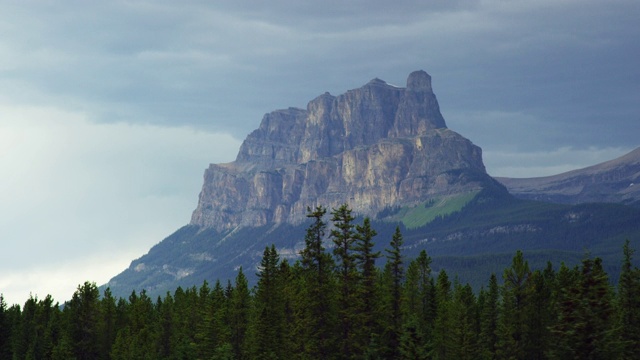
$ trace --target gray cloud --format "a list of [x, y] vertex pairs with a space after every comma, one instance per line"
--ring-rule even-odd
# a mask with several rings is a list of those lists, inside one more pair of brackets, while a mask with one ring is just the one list
[[[265, 3], [224, 1], [217, 3], [129, 2], [54, 4], [38, 9], [28, 5], [12, 5], [18, 14], [9, 29], [13, 35], [4, 51], [17, 53], [11, 75], [40, 93], [75, 99], [80, 107], [89, 105], [102, 121], [137, 121], [169, 125], [178, 123], [220, 131], [230, 131], [240, 138], [256, 126], [263, 113], [282, 107], [305, 106], [307, 101], [327, 90], [336, 93], [359, 86], [376, 76], [401, 85], [409, 72], [422, 67], [433, 75], [437, 94], [453, 109], [493, 111], [524, 111], [557, 124], [575, 124], [578, 119], [588, 127], [606, 118], [610, 125], [622, 127], [638, 112], [638, 103], [629, 97], [638, 92], [640, 74], [633, 61], [640, 55], [636, 41], [640, 32], [635, 24], [639, 10], [633, 2], [604, 3], [595, 1], [518, 3], [465, 1], [453, 2], [304, 2], [280, 1]], [[586, 134], [575, 141], [594, 141]], [[623, 141], [628, 145], [632, 140], [627, 136]]]

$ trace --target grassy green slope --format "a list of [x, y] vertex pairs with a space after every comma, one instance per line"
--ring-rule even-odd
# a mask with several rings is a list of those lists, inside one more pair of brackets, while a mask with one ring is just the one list
[[427, 202], [420, 203], [414, 206], [400, 208], [394, 215], [387, 218], [386, 220], [392, 222], [401, 222], [406, 228], [410, 229], [422, 227], [437, 218], [449, 215], [460, 210], [476, 196], [479, 192], [473, 192], [455, 196], [444, 197]]

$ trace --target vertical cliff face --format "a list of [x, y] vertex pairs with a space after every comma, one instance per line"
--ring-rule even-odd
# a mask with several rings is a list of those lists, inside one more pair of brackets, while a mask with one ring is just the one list
[[482, 162], [481, 149], [463, 137], [447, 128], [431, 86], [431, 77], [424, 70], [409, 74], [406, 88], [395, 87], [376, 78], [362, 87], [336, 97], [326, 93], [309, 102], [306, 110], [293, 108], [275, 111], [264, 116], [259, 128], [246, 138], [235, 161], [227, 164], [212, 164], [206, 171], [198, 205], [190, 223], [219, 230], [284, 222], [297, 223], [305, 219], [306, 208], [318, 205], [332, 207], [346, 202], [358, 213], [371, 216], [388, 207], [422, 202], [436, 197], [480, 190], [488, 177]]

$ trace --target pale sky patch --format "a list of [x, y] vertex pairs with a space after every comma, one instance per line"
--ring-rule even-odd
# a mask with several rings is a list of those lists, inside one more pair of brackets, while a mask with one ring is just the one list
[[[17, 299], [25, 287], [44, 297], [48, 292], [61, 301], [72, 294], [66, 292], [78, 279], [105, 282], [116, 273], [124, 269], [134, 253], [140, 256], [152, 246], [189, 221], [191, 211], [195, 208], [204, 170], [209, 162], [225, 162], [233, 160], [240, 142], [229, 135], [205, 132], [186, 127], [166, 127], [117, 123], [89, 123], [84, 114], [52, 108], [29, 108], [0, 105], [0, 173], [0, 197], [11, 201], [0, 201], [0, 238], [12, 251], [3, 251], [0, 257], [0, 272], [8, 275], [10, 279], [0, 276], [0, 290], [7, 299]], [[72, 268], [95, 255], [104, 261], [86, 262], [87, 267]], [[51, 273], [45, 277], [36, 274], [46, 273], [49, 268]], [[114, 273], [115, 265], [121, 266], [120, 270]], [[52, 279], [58, 275], [66, 277]]]

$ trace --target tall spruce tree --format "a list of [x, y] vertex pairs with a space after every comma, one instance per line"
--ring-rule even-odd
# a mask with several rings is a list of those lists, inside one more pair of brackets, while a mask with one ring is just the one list
[[547, 354], [550, 359], [571, 359], [573, 353], [571, 339], [567, 335], [572, 332], [571, 328], [574, 320], [574, 312], [577, 305], [573, 295], [574, 289], [578, 287], [579, 275], [579, 269], [576, 267], [570, 268], [563, 262], [559, 267], [552, 293], [552, 298], [553, 308], [557, 314], [557, 318], [554, 324], [550, 329], [552, 336]]
[[455, 344], [449, 351], [451, 358], [463, 360], [463, 359], [472, 360], [480, 358], [480, 352], [478, 349], [478, 335], [480, 331], [480, 327], [475, 296], [469, 284], [463, 286], [456, 282], [450, 307], [451, 314], [450, 329]]
[[82, 285], [79, 285], [71, 300], [68, 304], [70, 317], [70, 331], [73, 348], [73, 352], [76, 359], [81, 360], [93, 360], [99, 358], [99, 321], [100, 317], [99, 296], [99, 291], [95, 283], [86, 282]]
[[578, 308], [577, 319], [574, 328], [579, 339], [576, 345], [576, 355], [583, 359], [607, 359], [618, 358], [617, 345], [613, 336], [613, 299], [608, 277], [603, 268], [601, 258], [583, 260], [580, 285], [577, 293], [581, 303]]
[[241, 266], [235, 280], [235, 285], [231, 297], [229, 312], [230, 330], [230, 342], [233, 353], [235, 359], [240, 360], [248, 359], [247, 334], [249, 323], [251, 307], [251, 298], [247, 279]]
[[338, 284], [337, 301], [340, 332], [339, 343], [339, 357], [347, 359], [355, 355], [355, 349], [363, 347], [358, 341], [356, 329], [363, 325], [357, 322], [360, 318], [358, 312], [360, 305], [357, 291], [359, 284], [359, 276], [356, 266], [356, 255], [354, 251], [356, 239], [354, 228], [352, 211], [346, 203], [331, 212], [333, 227], [331, 231], [331, 238], [335, 246], [333, 252], [336, 262], [338, 274]]
[[420, 328], [419, 322], [417, 316], [407, 317], [403, 325], [403, 331], [400, 340], [400, 358], [408, 360], [424, 360], [429, 359], [429, 353], [427, 348], [425, 345], [426, 341], [424, 334]]
[[355, 249], [357, 266], [360, 272], [360, 283], [358, 287], [357, 292], [359, 299], [358, 303], [359, 307], [358, 311], [360, 318], [359, 328], [357, 329], [358, 335], [358, 339], [357, 343], [358, 347], [363, 347], [360, 352], [364, 352], [369, 345], [372, 335], [379, 336], [380, 332], [377, 325], [376, 316], [376, 310], [378, 302], [377, 280], [378, 274], [376, 266], [376, 261], [382, 254], [378, 251], [373, 251], [374, 245], [373, 238], [378, 234], [371, 226], [370, 219], [365, 217], [362, 225], [356, 225], [356, 244]]
[[[281, 320], [284, 325], [280, 336], [281, 340], [280, 348], [281, 358], [296, 359], [302, 356], [304, 352], [299, 350], [298, 343], [303, 338], [297, 336], [300, 325], [299, 316], [301, 312], [297, 306], [300, 303], [297, 297], [300, 287], [301, 277], [297, 276], [296, 271], [289, 264], [286, 258], [280, 261], [278, 272], [278, 287], [281, 292], [280, 297], [282, 304], [283, 319]], [[299, 270], [299, 261], [297, 267]]]
[[450, 330], [452, 318], [451, 311], [451, 283], [445, 270], [443, 268], [439, 273], [435, 287], [436, 291], [436, 317], [434, 325], [433, 335], [431, 339], [430, 350], [431, 357], [434, 359], [448, 359], [452, 358], [452, 350], [455, 345], [453, 334]]
[[116, 322], [116, 301], [111, 292], [110, 287], [104, 290], [102, 298], [100, 301], [100, 314], [98, 347], [99, 359], [109, 359], [109, 354], [111, 347], [115, 341], [117, 333]]
[[164, 359], [170, 358], [173, 351], [173, 344], [174, 320], [173, 316], [174, 306], [174, 302], [173, 298], [169, 292], [167, 292], [162, 300], [159, 296], [155, 307], [157, 314], [157, 327], [156, 331], [158, 332], [158, 354], [159, 358]]
[[9, 314], [7, 305], [2, 294], [0, 294], [0, 359], [11, 359], [11, 330], [12, 328]]
[[552, 299], [552, 291], [555, 275], [550, 262], [543, 271], [536, 270], [531, 273], [530, 283], [531, 290], [527, 307], [526, 319], [527, 323], [528, 339], [525, 350], [527, 359], [546, 359], [545, 353], [549, 346], [551, 339], [550, 327], [554, 324], [557, 315], [553, 308]]
[[[202, 327], [203, 316], [202, 315], [203, 301], [197, 288], [193, 286], [184, 290], [179, 287], [174, 293], [174, 316], [175, 336], [173, 342], [174, 353], [183, 358], [192, 358], [197, 356], [198, 352], [198, 340], [196, 336], [198, 332]], [[226, 319], [227, 323], [230, 320]]]
[[499, 359], [507, 359], [511, 358], [520, 359], [524, 359], [526, 355], [527, 343], [530, 339], [527, 324], [527, 309], [530, 299], [531, 291], [530, 280], [531, 272], [522, 252], [518, 250], [512, 261], [512, 265], [505, 270], [503, 275], [504, 283], [502, 289], [502, 307], [500, 313], [500, 319], [498, 329], [499, 339], [497, 353]]
[[284, 325], [285, 316], [284, 312], [283, 291], [279, 277], [279, 256], [273, 244], [271, 247], [266, 247], [261, 261], [258, 276], [258, 281], [255, 291], [255, 311], [252, 347], [253, 358], [268, 359], [277, 359], [285, 357], [281, 354], [282, 347], [282, 337], [284, 330]]
[[389, 248], [385, 249], [387, 260], [385, 268], [387, 284], [386, 285], [386, 301], [387, 320], [383, 335], [385, 356], [388, 358], [398, 358], [400, 355], [400, 340], [402, 333], [403, 318], [402, 317], [402, 290], [405, 273], [404, 272], [403, 258], [401, 248], [403, 244], [403, 237], [399, 227], [397, 227], [392, 237]]
[[430, 265], [432, 260], [427, 254], [425, 250], [422, 250], [417, 258], [413, 259], [409, 264], [407, 268], [404, 290], [403, 313], [405, 317], [414, 316], [418, 323], [418, 328], [424, 336], [429, 337], [435, 318], [435, 314], [433, 310], [434, 298], [434, 292], [431, 288], [432, 284], [431, 271]]
[[640, 271], [637, 267], [633, 267], [632, 262], [634, 251], [630, 246], [630, 242], [627, 238], [623, 247], [623, 258], [621, 271], [618, 284], [617, 308], [618, 316], [618, 325], [622, 352], [621, 357], [624, 359], [640, 359]]
[[574, 270], [575, 281], [568, 282], [567, 270], [561, 267], [558, 276], [559, 281], [565, 282], [569, 286], [563, 289], [558, 306], [559, 315], [558, 320], [552, 328], [553, 340], [548, 354], [551, 359], [619, 359], [618, 347], [613, 336], [613, 320], [612, 295], [606, 274], [603, 269], [600, 258], [593, 259], [587, 258], [582, 261], [582, 268]]
[[485, 294], [485, 299], [480, 316], [481, 326], [479, 344], [481, 348], [481, 357], [484, 359], [488, 359], [492, 360], [496, 359], [496, 352], [498, 340], [497, 332], [499, 315], [500, 298], [498, 281], [495, 273], [492, 273], [490, 277], [488, 289]]
[[333, 281], [334, 262], [330, 255], [326, 253], [323, 244], [326, 228], [326, 224], [323, 219], [326, 212], [325, 207], [319, 206], [314, 210], [308, 209], [307, 217], [313, 220], [305, 235], [305, 247], [301, 253], [301, 264], [304, 270], [303, 288], [299, 289], [305, 294], [301, 298], [300, 309], [306, 313], [301, 316], [301, 327], [305, 330], [303, 351], [311, 358], [327, 358], [334, 351], [335, 335], [334, 297], [333, 292], [335, 288]]
[[229, 325], [229, 311], [231, 299], [225, 295], [225, 290], [219, 280], [217, 280], [201, 312], [202, 320], [196, 334], [196, 338], [198, 345], [198, 354], [200, 358], [209, 359], [220, 352], [220, 349], [230, 345], [231, 331]]

